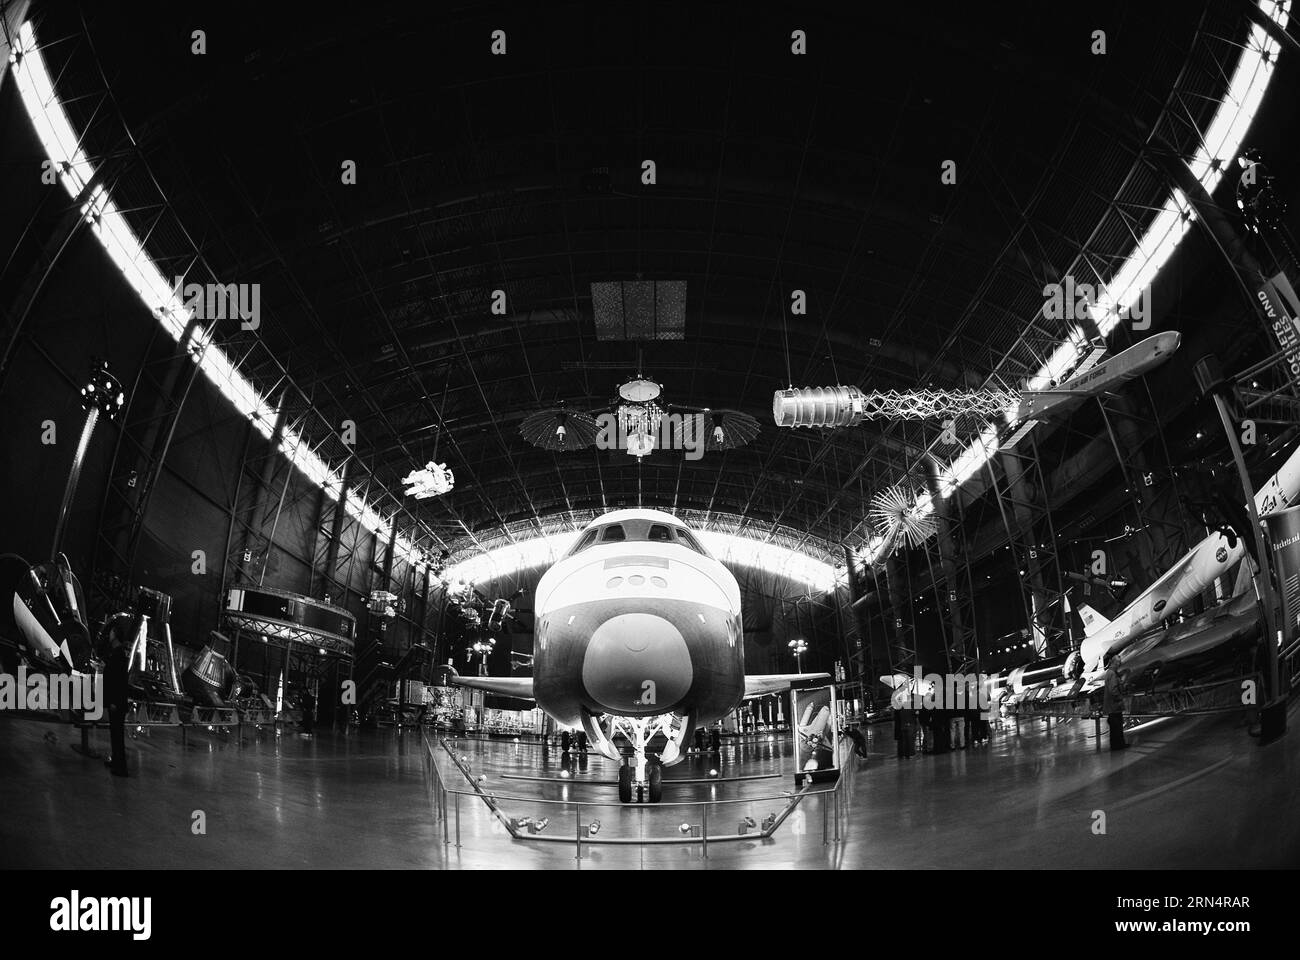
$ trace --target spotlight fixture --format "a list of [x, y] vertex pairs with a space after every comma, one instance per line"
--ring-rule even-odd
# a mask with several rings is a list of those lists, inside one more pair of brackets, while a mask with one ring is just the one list
[[124, 406], [125, 398], [120, 382], [109, 372], [107, 360], [94, 360], [92, 364], [92, 372], [86, 385], [81, 388], [80, 393], [82, 407], [86, 410], [96, 409], [109, 419], [115, 419]]

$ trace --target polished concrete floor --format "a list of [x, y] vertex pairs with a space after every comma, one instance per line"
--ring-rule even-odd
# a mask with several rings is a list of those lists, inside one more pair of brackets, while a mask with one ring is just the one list
[[[1163, 868], [1300, 866], [1300, 717], [1292, 706], [1289, 737], [1263, 748], [1248, 737], [1237, 716], [1158, 721], [1130, 734], [1132, 749], [1113, 754], [1096, 741], [1092, 723], [1010, 725], [983, 748], [898, 761], [888, 725], [871, 731], [869, 760], [852, 762], [845, 781], [838, 843], [829, 795], [803, 798], [769, 841], [739, 835], [741, 823], [784, 810], [794, 789], [788, 744], [758, 740], [670, 768], [663, 805], [631, 808], [616, 804], [613, 763], [591, 755], [584, 768], [534, 744], [456, 740], [448, 746], [506, 817], [549, 821], [536, 839], [514, 840], [478, 796], [449, 797], [446, 824], [433, 819], [424, 774], [425, 743], [420, 731], [322, 731], [314, 739], [245, 730], [244, 734], [156, 729], [129, 742], [130, 778], [111, 778], [97, 755], [107, 749], [106, 732], [91, 736], [91, 756], [81, 752], [78, 732], [63, 724], [0, 713], [0, 864], [7, 867], [298, 868], [351, 867], [448, 868], [746, 868], [896, 867]], [[598, 840], [684, 839], [705, 819], [709, 838], [737, 837], [730, 842], [691, 843], [583, 844], [581, 860], [573, 842], [576, 826], [599, 820]], [[439, 770], [450, 787], [473, 790], [450, 756], [439, 753]], [[200, 811], [207, 832], [193, 830]]]

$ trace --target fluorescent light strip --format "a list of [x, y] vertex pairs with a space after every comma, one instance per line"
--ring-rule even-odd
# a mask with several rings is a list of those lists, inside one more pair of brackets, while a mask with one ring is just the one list
[[[829, 591], [836, 583], [836, 571], [832, 566], [800, 552], [740, 535], [716, 531], [696, 530], [696, 534], [707, 549], [720, 561], [742, 567], [754, 568], [778, 574], [817, 590]], [[448, 567], [444, 577], [451, 581], [461, 580], [471, 583], [480, 583], [553, 563], [567, 552], [577, 538], [578, 532], [565, 532], [539, 536], [488, 550]]]
[[[50, 76], [39, 52], [31, 21], [22, 24], [10, 60], [23, 103], [45, 151], [58, 170], [60, 181], [73, 199], [82, 196], [95, 170], [81, 149], [68, 118], [56, 96]], [[80, 211], [112, 262], [173, 339], [180, 344], [193, 317], [151, 259], [102, 184], [92, 188]], [[266, 440], [272, 438], [277, 412], [220, 348], [212, 344], [208, 332], [195, 327], [183, 344], [205, 375]], [[337, 499], [344, 482], [294, 430], [285, 427], [279, 449], [307, 479]], [[392, 524], [361, 498], [349, 492], [343, 507], [364, 526], [386, 540], [392, 533]], [[427, 563], [417, 545], [400, 534], [395, 541], [395, 553], [413, 564]]]

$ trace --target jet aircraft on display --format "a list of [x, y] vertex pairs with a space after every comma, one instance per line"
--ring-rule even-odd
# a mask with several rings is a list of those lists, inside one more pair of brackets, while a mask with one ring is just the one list
[[[1066, 665], [1066, 675], [1093, 674], [1103, 670], [1109, 659], [1145, 633], [1161, 625], [1232, 568], [1246, 553], [1244, 537], [1250, 533], [1226, 527], [1215, 531], [1197, 544], [1170, 569], [1110, 621], [1085, 604], [1077, 605], [1085, 630], [1085, 638], [1078, 652]], [[1261, 518], [1294, 505], [1300, 498], [1300, 450], [1299, 446], [1278, 470], [1255, 494], [1255, 507]]]

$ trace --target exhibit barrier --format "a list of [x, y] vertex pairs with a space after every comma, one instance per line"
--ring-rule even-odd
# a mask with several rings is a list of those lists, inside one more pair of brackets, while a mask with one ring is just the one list
[[[833, 786], [818, 788], [809, 781], [799, 790], [769, 796], [631, 804], [619, 802], [510, 796], [487, 790], [477, 782], [465, 760], [457, 756], [441, 737], [434, 744], [425, 734], [423, 759], [430, 806], [436, 823], [441, 823], [444, 844], [461, 847], [461, 804], [482, 802], [490, 816], [491, 831], [505, 839], [529, 842], [574, 845], [576, 859], [582, 860], [584, 846], [699, 846], [701, 859], [708, 859], [710, 846], [722, 843], [771, 839], [788, 820], [798, 823], [794, 833], [807, 834], [809, 824], [800, 806], [806, 798], [820, 801], [822, 845], [839, 844], [846, 804], [843, 798], [847, 776], [841, 776]], [[672, 830], [660, 824], [647, 827], [647, 814], [656, 811], [671, 811]], [[518, 803], [542, 815], [514, 816], [504, 808]], [[444, 764], [456, 772], [451, 784]], [[611, 810], [603, 824], [598, 815]]]
[[[1132, 694], [1124, 698], [1126, 718], [1149, 719], [1173, 716], [1193, 716], [1235, 712], [1243, 709], [1241, 697], [1244, 682], [1252, 680], [1258, 685], [1262, 679], [1257, 675], [1236, 678], [1148, 693]], [[1095, 719], [1101, 716], [1100, 706], [1086, 696], [1068, 700], [1037, 699], [1021, 701], [1008, 711], [1008, 719], [1016, 720], [1053, 719]]]
[[[244, 727], [252, 727], [258, 730], [267, 727], [278, 729], [282, 724], [288, 725], [295, 719], [286, 712], [277, 716], [270, 709], [258, 708], [246, 710], [233, 706], [212, 707], [194, 706], [188, 720], [181, 717], [179, 704], [168, 702], [154, 702], [130, 699], [124, 725], [133, 739], [153, 728], [177, 729], [181, 732], [182, 742], [186, 742], [188, 728], [200, 728], [227, 733], [233, 730], [241, 734]], [[110, 726], [106, 716], [96, 721], [89, 721], [72, 714], [73, 726], [82, 730], [83, 742], [90, 729]]]

